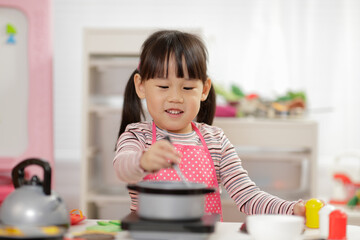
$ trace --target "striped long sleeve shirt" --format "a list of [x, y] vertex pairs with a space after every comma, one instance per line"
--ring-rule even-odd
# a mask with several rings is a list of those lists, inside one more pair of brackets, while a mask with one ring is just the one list
[[[234, 147], [224, 133], [222, 129], [202, 123], [195, 123], [203, 136], [213, 160], [219, 185], [222, 184], [231, 197], [235, 202], [239, 210], [247, 215], [256, 214], [293, 214], [293, 208], [296, 202], [287, 201], [260, 190], [256, 185], [249, 177], [247, 172], [242, 166], [241, 161], [236, 152]], [[117, 144], [115, 157], [113, 161], [113, 165], [118, 178], [122, 181], [128, 183], [135, 183], [141, 181], [148, 173], [143, 170], [140, 166], [140, 160], [142, 153], [148, 150], [152, 143], [152, 122], [142, 122], [128, 125], [125, 131], [119, 138]], [[195, 131], [185, 134], [181, 134], [169, 133], [157, 128], [156, 133], [157, 140], [163, 139], [166, 134], [170, 136], [174, 144], [195, 145], [202, 145], [201, 140]], [[131, 210], [136, 210], [137, 206], [137, 193], [129, 191], [131, 199]]]

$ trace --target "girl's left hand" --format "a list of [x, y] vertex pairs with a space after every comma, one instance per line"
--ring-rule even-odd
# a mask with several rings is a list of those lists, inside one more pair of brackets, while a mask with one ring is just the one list
[[[307, 203], [302, 200], [299, 200], [295, 205], [293, 209], [293, 215], [301, 216], [305, 218], [306, 216], [306, 209], [305, 204]], [[319, 200], [323, 203], [324, 206], [325, 204], [326, 203], [322, 200]]]
[[305, 214], [306, 210], [304, 201], [302, 200], [300, 200], [300, 201], [296, 203], [293, 209], [293, 214], [299, 216], [301, 216], [305, 218]]

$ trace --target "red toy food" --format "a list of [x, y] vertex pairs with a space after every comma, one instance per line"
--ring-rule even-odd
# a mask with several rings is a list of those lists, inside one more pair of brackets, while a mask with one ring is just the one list
[[[75, 225], [86, 219], [86, 218], [83, 214], [81, 210], [77, 209], [74, 209], [70, 211], [70, 215], [71, 225]], [[77, 212], [79, 213], [74, 213]]]

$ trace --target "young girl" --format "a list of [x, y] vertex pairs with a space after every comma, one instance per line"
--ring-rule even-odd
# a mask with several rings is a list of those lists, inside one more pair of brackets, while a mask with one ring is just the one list
[[[247, 214], [286, 214], [305, 215], [305, 207], [301, 200], [297, 202], [286, 201], [262, 191], [249, 178], [246, 170], [242, 168], [241, 162], [233, 146], [220, 128], [211, 125], [213, 121], [215, 110], [215, 93], [210, 80], [207, 75], [207, 51], [202, 41], [195, 35], [178, 31], [159, 31], [152, 34], [143, 44], [138, 68], [134, 71], [127, 84], [125, 92], [123, 113], [116, 150], [116, 155], [113, 163], [118, 179], [128, 183], [135, 183], [143, 180], [154, 181], [180, 181], [179, 175], [170, 167], [174, 164], [178, 164], [182, 172], [189, 181], [206, 183], [210, 187], [217, 187], [221, 183], [238, 206], [239, 210]], [[222, 214], [219, 191], [206, 195], [205, 212]], [[146, 100], [147, 109], [153, 120], [141, 122], [141, 118], [144, 114], [141, 103], [142, 98]], [[129, 191], [131, 199], [131, 210], [137, 210], [137, 193]], [[168, 135], [171, 139], [173, 144], [163, 138]]]

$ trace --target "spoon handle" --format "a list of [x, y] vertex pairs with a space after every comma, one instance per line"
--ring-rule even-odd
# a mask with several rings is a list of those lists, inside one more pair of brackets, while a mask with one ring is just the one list
[[[182, 182], [183, 182], [188, 186], [186, 187], [190, 187], [190, 184], [188, 180], [183, 174], [181, 170], [178, 165], [179, 164], [173, 164], [172, 166], [175, 170], [180, 178], [181, 178]], [[167, 135], [165, 135], [165, 139], [171, 143], [172, 145], [172, 141], [171, 141], [169, 136]]]
[[176, 171], [179, 176], [184, 183], [188, 186], [190, 185], [187, 179], [183, 174], [181, 170], [178, 165], [179, 164], [174, 164], [173, 167]]

